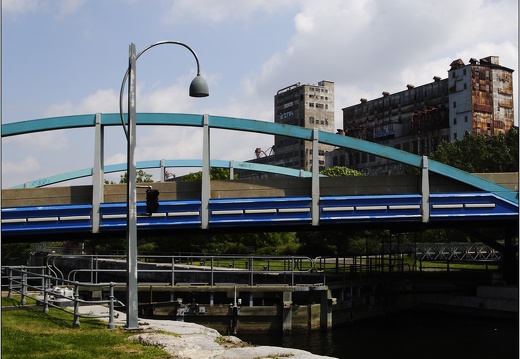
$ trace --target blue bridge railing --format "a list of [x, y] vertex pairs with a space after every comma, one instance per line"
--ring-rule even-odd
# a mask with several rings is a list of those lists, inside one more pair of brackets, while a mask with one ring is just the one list
[[[203, 210], [209, 211], [209, 228], [284, 226], [312, 225], [312, 199], [305, 197], [277, 197], [214, 199], [209, 199], [209, 208], [203, 209], [200, 200], [160, 201], [158, 213], [146, 214], [146, 202], [137, 202], [137, 224], [139, 229], [148, 229], [201, 228]], [[421, 196], [417, 194], [398, 195], [329, 196], [319, 197], [319, 225], [341, 225], [351, 223], [421, 222]], [[92, 232], [92, 205], [86, 204], [67, 205], [37, 206], [13, 208], [2, 208], [2, 235], [80, 232]], [[430, 222], [476, 221], [483, 220], [518, 221], [518, 205], [488, 193], [475, 192], [473, 193], [432, 193], [429, 198]], [[126, 229], [126, 203], [102, 203], [100, 207], [101, 217], [100, 232], [120, 231]]]

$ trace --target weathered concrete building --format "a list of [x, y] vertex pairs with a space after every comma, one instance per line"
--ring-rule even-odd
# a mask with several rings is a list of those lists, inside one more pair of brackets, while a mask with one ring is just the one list
[[[514, 122], [513, 101], [513, 70], [499, 65], [499, 57], [491, 56], [480, 60], [470, 59], [468, 65], [459, 59], [452, 62], [446, 79], [435, 76], [432, 82], [418, 87], [408, 84], [406, 90], [393, 94], [384, 91], [382, 97], [372, 100], [361, 99], [359, 104], [343, 108], [343, 122], [345, 135], [379, 143], [419, 155], [430, 155], [442, 141], [454, 141], [463, 138], [466, 132], [483, 134], [489, 136], [507, 132]], [[351, 167], [367, 174], [377, 175], [382, 174], [400, 174], [405, 171], [401, 164], [354, 151], [336, 150], [328, 153], [326, 166], [342, 165]]]
[[[321, 81], [316, 85], [304, 85], [296, 84], [278, 91], [274, 98], [275, 114], [275, 122], [278, 123], [294, 125], [309, 128], [317, 128], [323, 131], [330, 132], [334, 132], [334, 83], [327, 81]], [[312, 142], [281, 136], [275, 136], [275, 144], [274, 148], [275, 158], [275, 164], [291, 168], [311, 171], [313, 165], [312, 160]], [[319, 145], [319, 166], [322, 170], [325, 165], [325, 152], [333, 150], [331, 146], [323, 145]]]
[[[335, 132], [334, 117], [334, 83], [329, 81], [320, 81], [317, 85], [297, 83], [279, 90], [274, 97], [274, 117], [275, 123], [285, 124], [310, 128], [316, 128], [322, 131]], [[313, 166], [312, 159], [312, 142], [283, 136], [275, 136], [274, 146], [266, 150], [259, 148], [255, 150], [256, 158], [249, 162], [274, 165], [306, 171], [311, 171]], [[319, 164], [320, 170], [325, 168], [325, 153], [334, 150], [333, 146], [319, 144]], [[251, 177], [252, 174], [239, 171], [238, 175], [242, 178]], [[255, 178], [266, 174], [254, 174]]]

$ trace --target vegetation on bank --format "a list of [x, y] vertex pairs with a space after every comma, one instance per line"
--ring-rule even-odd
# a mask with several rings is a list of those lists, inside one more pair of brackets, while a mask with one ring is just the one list
[[[136, 333], [128, 332], [121, 328], [114, 330], [108, 330], [106, 323], [96, 319], [81, 319], [81, 327], [72, 327], [72, 316], [59, 310], [50, 307], [48, 314], [43, 313], [42, 308], [28, 305], [21, 307], [18, 298], [11, 299], [2, 297], [2, 328], [1, 343], [2, 358], [9, 359], [20, 358], [65, 359], [129, 358], [160, 359], [173, 358], [158, 347], [144, 346], [127, 338]], [[16, 307], [13, 311], [4, 307]]]
[[471, 173], [515, 172], [519, 172], [519, 132], [518, 127], [512, 127], [507, 133], [494, 136], [486, 136], [482, 134], [471, 134], [467, 133], [462, 140], [451, 142], [442, 142], [435, 152], [430, 157], [430, 158]]

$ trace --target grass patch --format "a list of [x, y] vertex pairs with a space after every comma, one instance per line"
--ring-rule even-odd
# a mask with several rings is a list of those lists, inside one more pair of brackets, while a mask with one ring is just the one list
[[[2, 311], [2, 332], [1, 339], [2, 359], [17, 358], [66, 359], [129, 358], [160, 359], [173, 358], [159, 347], [145, 346], [126, 339], [135, 333], [127, 332], [122, 328], [108, 331], [106, 323], [97, 319], [81, 318], [81, 327], [77, 328], [72, 327], [73, 316], [51, 307], [49, 313], [45, 315], [41, 307], [25, 307], [19, 306], [17, 310]], [[19, 305], [19, 301], [2, 297], [2, 306], [8, 306]]]
[[[20, 301], [22, 296], [18, 295], [14, 295], [12, 298], [4, 297], [1, 298], [1, 305], [2, 307], [21, 306]], [[37, 303], [34, 299], [26, 297], [26, 305], [34, 305]]]
[[[420, 267], [425, 270], [429, 269], [448, 270], [448, 266], [450, 270], [465, 270], [488, 271], [495, 271], [499, 270], [499, 265], [496, 263], [490, 263], [486, 264], [485, 262], [481, 263], [475, 262], [470, 262], [466, 263], [462, 262], [450, 262], [449, 264], [445, 261], [422, 261], [422, 264], [418, 261], [415, 262], [416, 268]], [[409, 262], [413, 264], [412, 260]]]

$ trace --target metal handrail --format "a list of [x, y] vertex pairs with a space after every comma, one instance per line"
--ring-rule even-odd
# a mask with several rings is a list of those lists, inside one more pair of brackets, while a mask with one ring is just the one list
[[[255, 285], [255, 276], [271, 273], [281, 275], [289, 275], [291, 279], [287, 284], [295, 286], [295, 274], [315, 272], [315, 264], [313, 259], [303, 256], [259, 256], [215, 255], [203, 255], [193, 256], [189, 255], [179, 256], [158, 256], [148, 255], [146, 256], [138, 256], [138, 262], [150, 264], [154, 263], [169, 266], [169, 268], [163, 269], [146, 269], [146, 273], [165, 273], [170, 274], [170, 283], [175, 286], [176, 280], [176, 274], [187, 273], [203, 273], [209, 276], [208, 285], [212, 286], [216, 285], [214, 275], [218, 273], [231, 271], [237, 274], [249, 274], [249, 285]], [[80, 256], [65, 256], [68, 257], [84, 257], [91, 258], [90, 264], [90, 268], [83, 268], [71, 270], [68, 274], [68, 280], [75, 281], [78, 274], [83, 273], [89, 273], [93, 283], [97, 282], [98, 274], [105, 273], [125, 272], [125, 269], [107, 269], [99, 268], [99, 260], [115, 260], [119, 259], [124, 260], [120, 256], [104, 255], [94, 256], [82, 255]], [[55, 260], [52, 261], [53, 265], [55, 265]], [[263, 264], [255, 264], [259, 262]]]
[[[108, 318], [108, 329], [112, 330], [115, 329], [114, 314], [114, 308], [116, 300], [114, 294], [114, 288], [116, 283], [112, 282], [106, 283], [88, 283], [68, 280], [46, 274], [29, 271], [28, 268], [32, 269], [39, 268], [45, 271], [48, 267], [27, 267], [23, 266], [7, 267], [2, 267], [2, 272], [7, 272], [9, 281], [8, 298], [12, 298], [12, 293], [18, 293], [21, 297], [20, 302], [23, 306], [27, 303], [26, 299], [30, 298], [42, 304], [44, 313], [48, 313], [50, 307], [52, 307], [73, 315], [73, 326], [80, 327], [79, 318]], [[88, 301], [79, 298], [79, 287], [109, 287], [109, 300], [92, 300]], [[108, 315], [79, 314], [79, 308], [81, 304], [97, 305], [108, 305], [109, 309]], [[69, 297], [56, 291], [56, 288], [49, 284], [53, 281], [60, 282], [73, 287], [73, 296]], [[49, 298], [51, 295], [55, 298], [63, 298], [73, 301], [73, 312], [66, 307], [54, 304]], [[29, 280], [40, 279], [41, 285], [33, 285]], [[31, 291], [43, 294], [43, 300], [38, 296], [31, 294]]]

